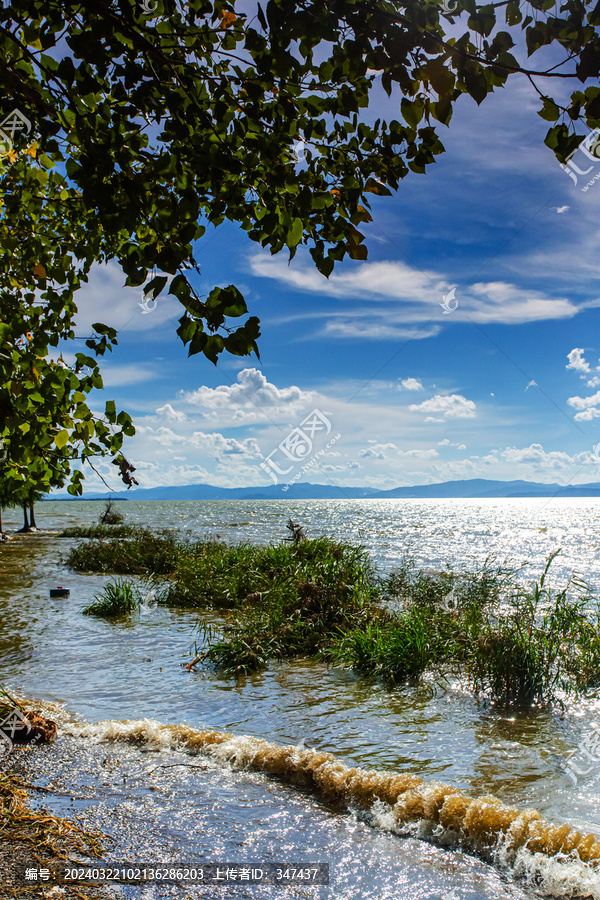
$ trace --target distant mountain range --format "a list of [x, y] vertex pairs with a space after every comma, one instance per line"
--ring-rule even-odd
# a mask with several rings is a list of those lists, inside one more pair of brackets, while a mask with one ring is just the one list
[[[378, 491], [364, 487], [339, 487], [328, 485], [301, 483], [290, 486], [287, 491], [283, 491], [283, 484], [241, 488], [223, 488], [205, 484], [194, 484], [129, 490], [112, 493], [94, 493], [80, 498], [86, 500], [105, 500], [110, 497], [116, 500], [164, 501], [189, 500], [218, 500], [231, 499], [254, 500], [285, 499], [289, 500], [308, 499], [353, 499], [480, 498], [583, 497], [600, 497], [600, 483], [591, 483], [577, 486], [539, 483], [520, 480], [512, 481], [497, 481], [482, 479], [471, 479], [433, 484], [402, 487], [384, 491]], [[77, 499], [65, 493], [45, 498], [55, 500], [70, 500]]]

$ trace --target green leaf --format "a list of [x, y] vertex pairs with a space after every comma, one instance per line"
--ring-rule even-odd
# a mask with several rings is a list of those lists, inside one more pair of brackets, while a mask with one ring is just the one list
[[543, 106], [542, 110], [538, 111], [538, 115], [545, 120], [550, 121], [556, 121], [560, 116], [560, 110], [554, 101], [546, 97], [543, 101]]
[[288, 231], [286, 241], [288, 247], [293, 248], [301, 241], [303, 233], [303, 221], [299, 218], [294, 218], [292, 225]]

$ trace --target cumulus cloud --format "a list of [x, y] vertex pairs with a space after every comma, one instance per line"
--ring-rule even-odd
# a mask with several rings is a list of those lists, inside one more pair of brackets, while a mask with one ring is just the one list
[[194, 431], [191, 435], [178, 433], [166, 426], [162, 426], [156, 429], [146, 426], [139, 426], [137, 432], [147, 440], [160, 444], [165, 451], [170, 453], [173, 447], [187, 448], [201, 451], [204, 455], [216, 458], [233, 455], [258, 456], [262, 455], [257, 441], [253, 438], [247, 438], [241, 441], [233, 438], [228, 438], [219, 433], [208, 433], [200, 431]]
[[569, 361], [565, 369], [571, 369], [585, 374], [590, 371], [589, 363], [583, 358], [584, 348], [575, 348], [570, 351], [567, 357]]
[[368, 442], [373, 444], [373, 446], [369, 448], [360, 450], [359, 456], [363, 458], [372, 458], [382, 460], [389, 458], [385, 451], [391, 449], [396, 449], [396, 445], [393, 443], [387, 443], [383, 444], [370, 441]]
[[439, 455], [437, 450], [434, 448], [429, 448], [425, 449], [413, 449], [406, 451], [399, 450], [398, 455], [402, 457], [417, 458], [424, 459], [436, 457]]
[[424, 390], [421, 380], [413, 377], [410, 377], [401, 381], [401, 387], [406, 390], [413, 391]]
[[[567, 400], [568, 404], [580, 411], [573, 417], [577, 421], [590, 421], [600, 415], [600, 392], [585, 398], [576, 396], [572, 397]], [[586, 380], [586, 386], [592, 388], [600, 386], [600, 376], [594, 375], [589, 376], [591, 372], [590, 364], [585, 360], [583, 348], [575, 348], [569, 352], [567, 357], [569, 361], [566, 367], [568, 369], [572, 369], [579, 373], [581, 379]], [[600, 371], [600, 365], [596, 367], [595, 371]]]
[[600, 404], [600, 391], [599, 391], [587, 398], [577, 397], [568, 398], [568, 404], [575, 408], [580, 410], [583, 409]]
[[296, 386], [280, 389], [273, 384], [256, 368], [249, 368], [238, 372], [237, 383], [230, 385], [221, 385], [216, 388], [202, 386], [195, 391], [189, 392], [181, 391], [179, 396], [187, 402], [196, 406], [212, 409], [246, 409], [250, 407], [267, 408], [274, 408], [307, 402], [314, 395], [310, 392], [305, 392]]
[[315, 392], [303, 390], [295, 385], [281, 388], [272, 383], [256, 368], [247, 368], [238, 373], [236, 382], [230, 385], [221, 385], [215, 388], [203, 386], [194, 391], [179, 391], [178, 398], [192, 407], [206, 419], [213, 421], [221, 427], [284, 422], [288, 425], [299, 425], [301, 419], [317, 406], [318, 396]]
[[442, 421], [449, 418], [471, 418], [475, 416], [476, 407], [475, 403], [461, 395], [455, 394], [449, 395], [437, 395], [419, 404], [409, 404], [409, 410], [415, 412], [436, 413], [442, 416], [442, 418], [429, 417], [429, 421]]
[[187, 420], [187, 416], [182, 412], [176, 410], [168, 403], [163, 406], [156, 409], [156, 414], [161, 417], [171, 421], [175, 421], [182, 422]]
[[523, 448], [510, 447], [503, 450], [501, 454], [504, 461], [513, 464], [529, 463], [546, 468], [561, 468], [566, 465], [572, 465], [573, 459], [568, 453], [561, 451], [545, 451], [542, 445], [533, 442], [530, 446]]
[[463, 443], [453, 442], [446, 438], [438, 442], [438, 446], [451, 446], [456, 448], [462, 450], [466, 449], [466, 445]]
[[567, 403], [572, 407], [578, 411], [574, 417], [575, 421], [590, 421], [600, 415], [600, 390], [587, 398], [576, 396], [567, 399]]
[[227, 438], [219, 433], [206, 433], [198, 431], [191, 436], [190, 443], [205, 453], [215, 456], [230, 455], [262, 456], [259, 445], [254, 438], [247, 438], [241, 441], [231, 438]]

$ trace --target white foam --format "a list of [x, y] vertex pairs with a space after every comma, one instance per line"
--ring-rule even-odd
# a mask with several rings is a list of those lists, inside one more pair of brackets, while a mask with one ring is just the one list
[[[151, 718], [129, 721], [106, 721], [95, 724], [65, 723], [63, 733], [100, 743], [122, 741], [163, 751], [178, 750], [206, 755], [221, 765], [274, 775], [289, 783], [313, 788], [318, 794], [344, 802], [347, 810], [358, 809], [367, 814], [371, 825], [381, 830], [421, 838], [445, 847], [456, 846], [482, 853], [498, 867], [553, 897], [571, 898], [584, 896], [600, 900], [600, 872], [593, 852], [591, 864], [582, 861], [576, 854], [532, 852], [526, 847], [530, 839], [537, 840], [536, 848], [552, 847], [551, 827], [534, 811], [521, 813], [509, 809], [492, 796], [476, 800], [441, 782], [423, 783], [413, 776], [349, 768], [332, 754], [312, 750], [301, 744], [284, 747], [247, 735], [236, 736], [211, 730], [200, 730], [187, 725], [165, 725]], [[529, 821], [533, 823], [533, 831], [527, 831]]]

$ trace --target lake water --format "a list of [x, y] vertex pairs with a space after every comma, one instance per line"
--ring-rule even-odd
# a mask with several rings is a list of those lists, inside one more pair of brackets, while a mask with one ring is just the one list
[[[198, 666], [196, 672], [184, 669], [199, 641], [197, 612], [156, 609], [115, 624], [82, 616], [81, 610], [109, 578], [79, 575], [65, 569], [63, 558], [76, 542], [44, 533], [17, 537], [0, 548], [0, 684], [40, 702], [59, 723], [60, 738], [52, 747], [14, 752], [31, 781], [57, 792], [42, 795], [44, 806], [109, 833], [115, 841], [106, 859], [189, 863], [220, 862], [240, 866], [287, 862], [291, 866], [329, 864], [330, 886], [145, 886], [118, 888], [123, 897], [247, 897], [400, 898], [406, 900], [494, 900], [509, 898], [600, 896], [600, 880], [584, 866], [557, 860], [521, 859], [511, 865], [486, 861], [415, 827], [395, 834], [384, 812], [346, 809], [183, 744], [164, 724], [230, 732], [242, 742], [245, 736], [332, 752], [347, 765], [405, 773], [452, 784], [475, 796], [494, 794], [507, 804], [537, 809], [546, 819], [600, 834], [600, 767], [580, 777], [574, 786], [560, 764], [600, 720], [600, 700], [593, 695], [559, 712], [505, 713], [473, 697], [452, 680], [389, 689], [344, 670], [299, 661], [273, 665], [268, 671], [235, 681]], [[262, 543], [284, 539], [288, 516], [301, 523], [310, 537], [322, 534], [366, 545], [380, 569], [390, 571], [407, 552], [423, 567], [477, 570], [489, 556], [512, 565], [528, 564], [519, 577], [528, 582], [539, 576], [549, 552], [564, 550], [552, 566], [552, 585], [560, 588], [573, 572], [581, 573], [600, 594], [600, 507], [592, 500], [518, 500], [224, 501], [160, 503], [129, 501], [119, 506], [129, 523]], [[39, 503], [35, 517], [44, 532], [98, 521], [100, 502]], [[72, 591], [68, 600], [49, 600], [49, 588], [61, 584]], [[21, 526], [17, 511], [4, 512], [6, 530]]]

